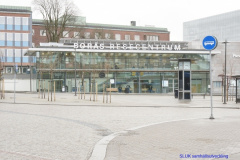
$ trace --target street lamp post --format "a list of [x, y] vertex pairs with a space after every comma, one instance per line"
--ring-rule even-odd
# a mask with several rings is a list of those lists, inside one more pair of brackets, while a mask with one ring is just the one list
[[226, 58], [227, 47], [227, 43], [230, 43], [225, 40], [225, 42], [223, 42], [225, 45], [225, 62], [224, 75], [224, 103], [222, 104], [226, 104], [226, 60], [227, 56]]
[[76, 47], [75, 49], [75, 97], [76, 95], [77, 86], [76, 81]]

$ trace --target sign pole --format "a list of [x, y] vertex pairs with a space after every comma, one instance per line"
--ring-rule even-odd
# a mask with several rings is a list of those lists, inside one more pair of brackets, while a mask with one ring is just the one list
[[212, 36], [207, 36], [203, 39], [202, 43], [203, 47], [207, 50], [209, 50], [210, 62], [210, 67], [209, 65], [210, 71], [210, 94], [211, 112], [210, 119], [214, 119], [213, 114], [213, 108], [212, 93], [212, 88], [213, 90], [212, 83], [212, 60], [211, 51], [216, 48], [218, 43], [216, 37]]
[[211, 58], [212, 60], [211, 55], [211, 49], [210, 51], [210, 55], [209, 53], [210, 57], [210, 92], [211, 106], [211, 114], [210, 119], [214, 119], [213, 114], [213, 107], [212, 94], [212, 87], [213, 89], [212, 84], [212, 62]]

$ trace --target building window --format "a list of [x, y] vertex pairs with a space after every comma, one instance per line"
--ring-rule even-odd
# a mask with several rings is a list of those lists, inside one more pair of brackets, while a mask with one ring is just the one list
[[78, 32], [74, 32], [74, 38], [80, 38], [80, 33]]
[[13, 46], [13, 33], [7, 33], [7, 46]]
[[5, 25], [6, 21], [5, 23], [5, 17], [4, 16], [0, 16], [0, 30], [5, 30]]
[[0, 32], [0, 46], [5, 46], [5, 33], [4, 32]]
[[28, 31], [29, 29], [29, 18], [27, 17], [23, 17], [22, 20], [22, 26], [24, 31]]
[[35, 30], [33, 28], [32, 30], [32, 36], [36, 35], [35, 34]]
[[130, 40], [130, 35], [125, 35], [125, 40]]
[[69, 32], [67, 31], [63, 31], [63, 36], [64, 38], [68, 38], [69, 36]]
[[95, 39], [101, 39], [102, 37], [100, 33], [95, 33]]
[[115, 34], [115, 40], [121, 40], [121, 35], [119, 34]]
[[85, 40], [86, 39], [90, 39], [90, 32], [85, 32], [84, 35]]
[[15, 26], [14, 24], [15, 30], [21, 30], [21, 17], [15, 17]]
[[15, 62], [16, 62], [20, 63], [21, 61], [21, 49], [15, 49]]
[[13, 49], [7, 49], [7, 62], [13, 62]]
[[13, 30], [13, 17], [7, 17], [7, 30]]
[[0, 58], [2, 62], [5, 62], [5, 49], [0, 49]]
[[24, 47], [28, 47], [29, 45], [29, 34], [27, 33], [23, 33], [22, 36], [23, 41], [22, 42], [22, 46]]
[[46, 30], [40, 30], [40, 36], [46, 36]]
[[28, 50], [27, 49], [23, 49], [22, 52], [22, 57], [23, 63], [28, 63], [29, 61], [29, 56], [24, 56], [25, 52], [26, 54]]
[[138, 35], [134, 35], [134, 40], [139, 41], [140, 40], [140, 36]]
[[146, 37], [145, 40], [150, 41], [158, 41], [159, 40], [158, 36], [154, 35], [148, 36], [148, 35], [144, 37]]
[[222, 85], [222, 81], [213, 81], [213, 87], [216, 88], [220, 88]]
[[109, 33], [105, 33], [105, 39], [111, 39], [111, 34]]
[[28, 67], [22, 67], [22, 73], [27, 73], [28, 69]]
[[12, 67], [6, 67], [6, 73], [12, 73]]
[[21, 45], [21, 34], [19, 33], [15, 33], [14, 41], [15, 45], [15, 46], [20, 47]]
[[35, 43], [32, 43], [32, 48], [35, 48]]

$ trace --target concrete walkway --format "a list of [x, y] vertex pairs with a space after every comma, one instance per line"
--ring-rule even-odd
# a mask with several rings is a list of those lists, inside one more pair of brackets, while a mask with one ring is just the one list
[[163, 123], [135, 130], [131, 130], [114, 138], [108, 145], [105, 160], [165, 160], [188, 159], [213, 159], [217, 158], [222, 159], [228, 159], [235, 160], [240, 159], [240, 117], [228, 117], [226, 118], [221, 118], [213, 120], [207, 119], [203, 119], [187, 120]]
[[[180, 101], [171, 95], [147, 94], [149, 95], [123, 94], [116, 94], [112, 95], [111, 104], [108, 96], [108, 103], [103, 103], [103, 99], [102, 95], [98, 95], [98, 99], [93, 102], [93, 97], [87, 94], [84, 99], [79, 98], [72, 93], [56, 93], [56, 101], [48, 101], [48, 96], [38, 98], [38, 94], [34, 93], [16, 93], [14, 102], [14, 93], [6, 93], [6, 98], [0, 100], [0, 115], [1, 119], [0, 128], [0, 159], [19, 160], [19, 159], [44, 160], [86, 160], [118, 159], [122, 160], [129, 159], [161, 159], [166, 160], [179, 159], [183, 156], [196, 155], [214, 154], [227, 155], [229, 159], [239, 159], [239, 129], [240, 105], [231, 100], [224, 105], [220, 96], [213, 97], [213, 110], [214, 120], [210, 120], [210, 97], [195, 96], [191, 101]], [[95, 153], [101, 153], [101, 156], [94, 157]]]

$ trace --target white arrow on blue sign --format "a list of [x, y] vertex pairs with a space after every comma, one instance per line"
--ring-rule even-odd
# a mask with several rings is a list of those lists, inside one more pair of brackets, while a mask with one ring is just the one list
[[202, 43], [203, 47], [207, 50], [212, 50], [216, 48], [218, 43], [216, 37], [212, 36], [207, 36], [203, 39]]

